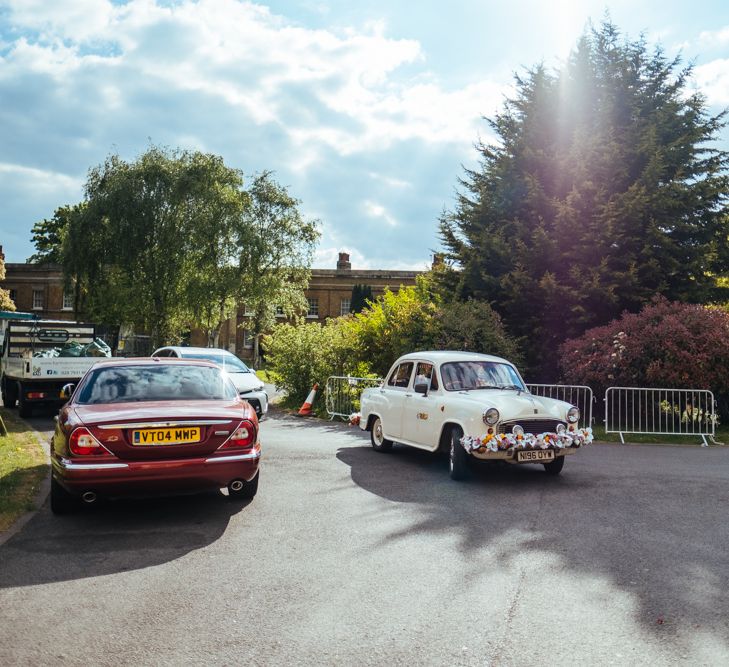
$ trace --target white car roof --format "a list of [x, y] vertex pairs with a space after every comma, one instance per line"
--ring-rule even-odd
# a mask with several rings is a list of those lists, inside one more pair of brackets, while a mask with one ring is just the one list
[[458, 361], [486, 361], [506, 363], [514, 365], [506, 359], [500, 357], [472, 352], [462, 351], [423, 351], [417, 352], [409, 353], [401, 357], [396, 361], [411, 360], [427, 360], [439, 364]]
[[213, 354], [217, 355], [221, 354], [235, 356], [227, 350], [220, 348], [193, 347], [191, 346], [164, 346], [155, 351], [158, 351], [164, 349], [170, 349], [183, 355], [192, 353], [193, 354]]

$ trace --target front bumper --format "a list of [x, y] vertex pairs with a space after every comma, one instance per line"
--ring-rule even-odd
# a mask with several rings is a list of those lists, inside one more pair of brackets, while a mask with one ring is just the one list
[[52, 456], [52, 475], [70, 494], [81, 495], [87, 491], [93, 491], [102, 496], [153, 495], [182, 491], [211, 489], [224, 487], [234, 480], [251, 481], [257, 474], [261, 452], [259, 445], [248, 450], [232, 451], [214, 456], [181, 459], [133, 461], [119, 460], [108, 462], [97, 462], [67, 458], [56, 455]]
[[469, 452], [473, 457], [480, 460], [502, 461], [514, 464], [543, 463], [547, 461], [536, 460], [532, 461], [519, 461], [517, 451], [554, 451], [554, 455], [555, 459], [577, 453], [581, 447], [565, 447], [563, 448], [533, 449], [520, 449], [513, 448], [505, 450], [480, 452], [476, 451]]

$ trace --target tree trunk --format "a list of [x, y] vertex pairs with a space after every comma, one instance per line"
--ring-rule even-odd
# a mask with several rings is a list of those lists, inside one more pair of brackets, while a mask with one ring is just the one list
[[259, 341], [260, 335], [256, 333], [253, 338], [253, 350], [252, 365], [255, 371], [258, 369], [259, 361]]

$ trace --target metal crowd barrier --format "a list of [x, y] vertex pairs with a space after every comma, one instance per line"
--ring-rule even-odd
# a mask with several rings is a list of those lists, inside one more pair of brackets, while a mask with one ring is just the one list
[[528, 390], [534, 395], [547, 397], [567, 402], [579, 408], [581, 416], [580, 425], [591, 427], [593, 426], [593, 406], [594, 398], [592, 389], [588, 386], [572, 385], [540, 384], [533, 384], [527, 383]]
[[381, 386], [383, 380], [379, 378], [365, 378], [346, 376], [330, 376], [326, 381], [325, 398], [326, 408], [330, 418], [339, 417], [347, 419], [354, 413], [359, 411], [360, 407], [359, 403], [361, 394], [365, 388]]
[[664, 435], [694, 435], [702, 438], [702, 446], [708, 446], [707, 436], [715, 443], [715, 429], [717, 418], [713, 393], [707, 390], [618, 387], [611, 387], [606, 390], [605, 399], [605, 428], [607, 433], [619, 433], [622, 444], [624, 441], [623, 433], [659, 434]]

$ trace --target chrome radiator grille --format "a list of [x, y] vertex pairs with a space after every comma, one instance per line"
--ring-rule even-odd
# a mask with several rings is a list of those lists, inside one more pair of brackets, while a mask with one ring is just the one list
[[499, 426], [498, 432], [503, 433], [511, 433], [513, 426], [517, 424], [523, 427], [525, 433], [537, 435], [544, 433], [554, 433], [558, 424], [567, 424], [557, 419], [537, 419], [533, 420], [525, 419], [523, 420], [513, 420], [502, 422]]

